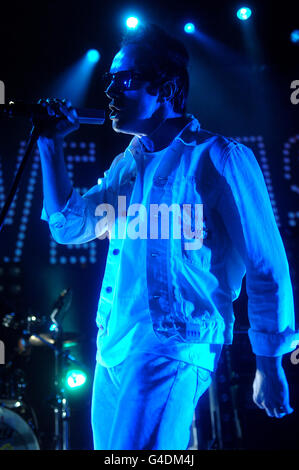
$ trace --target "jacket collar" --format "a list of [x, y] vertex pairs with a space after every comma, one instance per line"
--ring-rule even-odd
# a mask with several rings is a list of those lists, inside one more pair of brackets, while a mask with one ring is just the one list
[[[187, 114], [189, 121], [185, 126], [178, 134], [170, 145], [171, 147], [175, 141], [180, 141], [184, 144], [188, 146], [197, 146], [197, 141], [196, 137], [200, 129], [200, 124], [198, 120], [191, 114]], [[137, 152], [135, 151], [144, 153], [146, 151], [150, 152], [151, 150], [145, 144], [142, 140], [142, 137], [134, 136], [131, 141], [127, 148], [134, 153]]]

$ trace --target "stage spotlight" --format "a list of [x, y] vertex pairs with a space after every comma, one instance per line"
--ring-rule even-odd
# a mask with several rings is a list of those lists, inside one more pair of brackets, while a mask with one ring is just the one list
[[291, 42], [296, 43], [294, 44], [299, 44], [299, 30], [294, 30], [290, 35]]
[[66, 377], [66, 385], [71, 389], [77, 388], [82, 386], [86, 383], [87, 377], [85, 372], [81, 370], [76, 369], [72, 369], [67, 372]]
[[251, 9], [247, 7], [241, 7], [237, 12], [237, 17], [241, 20], [245, 20], [249, 19], [252, 13]]
[[95, 49], [90, 49], [87, 53], [87, 58], [88, 62], [93, 63], [97, 63], [100, 58], [100, 53]]
[[100, 58], [100, 53], [95, 49], [90, 49], [87, 53], [87, 58], [90, 63], [97, 63]]
[[134, 17], [129, 17], [128, 19], [127, 17], [126, 24], [127, 28], [131, 29], [135, 29], [138, 26], [139, 22], [138, 18]]
[[195, 27], [193, 23], [187, 23], [186, 25], [185, 23], [184, 30], [187, 34], [193, 34], [195, 31]]

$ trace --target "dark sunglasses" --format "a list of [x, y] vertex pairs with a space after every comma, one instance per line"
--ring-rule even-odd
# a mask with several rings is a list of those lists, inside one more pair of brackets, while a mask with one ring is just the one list
[[145, 75], [140, 72], [132, 71], [122, 71], [113, 74], [107, 71], [102, 77], [104, 85], [106, 91], [113, 81], [115, 87], [120, 91], [131, 90], [136, 90], [140, 88], [144, 82], [151, 80], [151, 77]]

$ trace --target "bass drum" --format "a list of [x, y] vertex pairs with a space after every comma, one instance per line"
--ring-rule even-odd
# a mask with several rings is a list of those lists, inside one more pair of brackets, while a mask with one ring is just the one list
[[26, 422], [23, 418], [13, 411], [7, 408], [0, 406], [0, 450], [40, 450], [39, 444], [37, 439], [31, 427]]

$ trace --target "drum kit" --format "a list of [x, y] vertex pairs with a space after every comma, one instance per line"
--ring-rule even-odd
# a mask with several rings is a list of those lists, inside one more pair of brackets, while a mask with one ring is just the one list
[[69, 353], [71, 347], [79, 343], [79, 335], [62, 331], [62, 316], [58, 315], [67, 309], [70, 303], [70, 290], [66, 289], [60, 295], [49, 318], [30, 314], [24, 319], [17, 319], [16, 313], [9, 313], [3, 316], [1, 322], [1, 330], [14, 337], [12, 352], [6, 350], [9, 342], [5, 341], [5, 359], [8, 358], [4, 365], [0, 365], [0, 450], [38, 450], [42, 448], [40, 436], [40, 429], [37, 417], [35, 412], [28, 402], [28, 381], [24, 370], [32, 353], [32, 349], [41, 348], [48, 348], [52, 351], [54, 359], [54, 398], [51, 403], [53, 420], [53, 434], [51, 438], [51, 449], [56, 450], [69, 450], [69, 423], [70, 413], [68, 401], [61, 378], [65, 370], [69, 365], [74, 363], [78, 365], [78, 361]]

